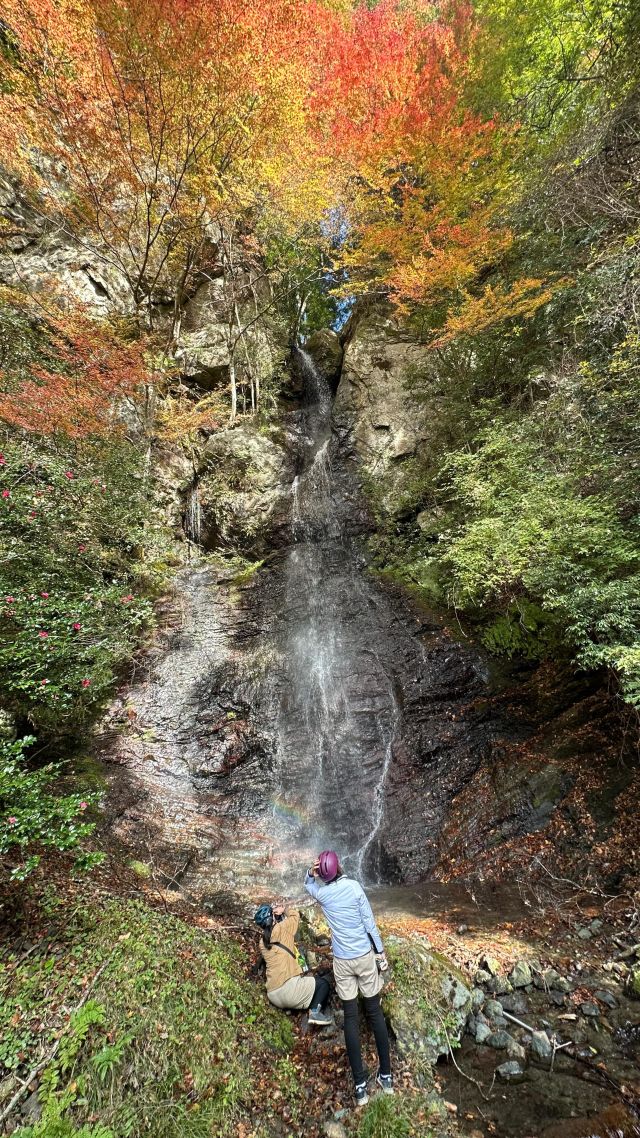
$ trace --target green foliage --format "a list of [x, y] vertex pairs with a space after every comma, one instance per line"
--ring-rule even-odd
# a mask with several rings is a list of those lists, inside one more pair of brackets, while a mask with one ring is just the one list
[[101, 1125], [88, 1125], [76, 1128], [72, 1122], [67, 1120], [48, 1120], [42, 1119], [34, 1125], [21, 1128], [16, 1134], [21, 1138], [115, 1138], [114, 1131]]
[[408, 1119], [396, 1099], [385, 1096], [378, 1096], [368, 1107], [358, 1128], [358, 1138], [409, 1138], [411, 1132]]
[[508, 612], [497, 616], [482, 632], [481, 639], [484, 644], [493, 655], [511, 657], [518, 655], [531, 660], [539, 659], [546, 654], [550, 646], [555, 643], [553, 627], [549, 617], [542, 609], [523, 598], [514, 604]]
[[[145, 476], [143, 448], [118, 433], [109, 438], [73, 440], [61, 434], [48, 438], [7, 429], [0, 433], [0, 528], [4, 553], [0, 567], [0, 684], [6, 709], [49, 732], [78, 730], [104, 699], [121, 664], [129, 658], [152, 611], [146, 595], [154, 586], [154, 566], [146, 558], [160, 537], [149, 525], [153, 489]], [[25, 377], [31, 365], [55, 368], [45, 327], [24, 316], [11, 302], [0, 305], [0, 350], [3, 387], [10, 387]]]
[[[97, 795], [57, 794], [51, 792], [51, 786], [60, 774], [60, 767], [52, 763], [40, 768], [30, 767], [23, 751], [35, 741], [31, 736], [15, 742], [0, 741], [0, 855], [18, 853], [23, 860], [12, 870], [12, 878], [22, 880], [38, 865], [42, 849], [52, 848], [62, 851], [73, 849], [94, 830], [94, 824], [85, 820], [85, 811], [97, 801]], [[98, 861], [100, 855], [84, 855], [83, 869]]]
[[632, 5], [610, 0], [585, 0], [577, 6], [572, 0], [531, 0], [525, 5], [512, 0], [476, 0], [474, 7], [480, 19], [480, 34], [474, 47], [472, 88], [475, 102], [488, 114], [499, 108], [532, 125], [541, 136], [552, 128], [566, 128], [593, 100], [593, 89], [605, 72], [611, 92], [621, 95], [632, 80], [634, 72], [631, 48], [637, 27]]
[[[480, 295], [487, 284], [501, 290], [524, 276], [562, 282], [549, 301], [526, 318], [505, 318], [498, 328], [463, 333], [432, 352], [426, 365], [404, 377], [409, 398], [426, 408], [429, 440], [419, 458], [392, 470], [370, 490], [380, 529], [375, 541], [375, 565], [409, 584], [419, 579], [418, 564], [437, 582], [451, 606], [479, 624], [480, 637], [491, 653], [535, 659], [569, 652], [582, 668], [614, 668], [626, 699], [640, 706], [640, 419], [640, 348], [637, 204], [638, 169], [627, 157], [638, 130], [637, 69], [634, 64], [640, 8], [590, 0], [578, 7], [566, 0], [522, 6], [511, 0], [478, 0], [479, 25], [467, 98], [484, 113], [496, 112], [522, 125], [510, 138], [509, 174], [499, 191], [514, 240], [498, 264], [488, 265], [470, 292]], [[435, 307], [413, 313], [413, 327], [424, 339], [444, 323], [445, 312]]]
[[86, 444], [81, 455], [75, 447], [6, 438], [0, 479], [7, 496], [2, 499], [2, 528], [6, 553], [0, 571], [0, 680], [8, 709], [27, 716], [39, 727], [79, 726], [89, 710], [99, 703], [111, 686], [118, 663], [128, 658], [152, 612], [148, 600], [130, 591], [136, 584], [135, 549], [143, 540], [146, 495], [140, 481], [139, 456], [124, 442]]
[[[144, 904], [112, 901], [101, 907], [52, 910], [50, 931], [55, 951], [44, 946], [23, 961], [9, 962], [0, 975], [0, 1065], [20, 1073], [29, 1069], [49, 1035], [62, 1032], [59, 1050], [44, 1072], [39, 1094], [44, 1113], [39, 1124], [18, 1131], [20, 1138], [65, 1138], [79, 1134], [96, 1138], [109, 1134], [131, 1138], [204, 1138], [233, 1131], [235, 1120], [249, 1117], [252, 1110], [257, 1061], [266, 1055], [296, 1118], [303, 1102], [298, 1070], [284, 1053], [293, 1045], [290, 1021], [266, 1002], [262, 987], [244, 978], [243, 948], [221, 935], [214, 938]], [[88, 1001], [68, 1018], [68, 1010], [79, 1005], [86, 988], [102, 967]]]

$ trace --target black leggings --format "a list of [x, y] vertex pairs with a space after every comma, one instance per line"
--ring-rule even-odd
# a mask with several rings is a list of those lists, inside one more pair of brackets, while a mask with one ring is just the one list
[[325, 976], [321, 975], [315, 977], [315, 988], [310, 1007], [317, 1008], [319, 1004], [324, 1011], [329, 1000], [331, 989], [329, 982]]
[[[345, 1045], [355, 1084], [362, 1084], [366, 1078], [362, 1060], [359, 1027], [358, 999], [343, 1000]], [[386, 1075], [391, 1073], [389, 1038], [386, 1024], [381, 1007], [379, 995], [362, 998], [367, 1018], [374, 1034], [378, 1054], [380, 1073]]]

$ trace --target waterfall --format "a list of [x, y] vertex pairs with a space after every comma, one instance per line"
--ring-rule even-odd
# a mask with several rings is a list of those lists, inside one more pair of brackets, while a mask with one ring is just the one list
[[376, 846], [384, 816], [384, 790], [400, 715], [392, 684], [384, 665], [387, 631], [363, 569], [362, 553], [344, 522], [350, 509], [344, 499], [344, 476], [334, 480], [332, 457], [335, 447], [331, 427], [332, 398], [329, 387], [305, 351], [299, 351], [306, 392], [302, 461], [291, 489], [291, 543], [284, 566], [284, 604], [279, 635], [281, 693], [277, 727], [276, 792], [272, 826], [278, 840], [283, 865], [328, 846], [337, 849], [347, 869], [375, 880]]
[[201, 526], [202, 520], [201, 507], [198, 486], [195, 482], [188, 492], [185, 509], [183, 526], [185, 533], [189, 540], [195, 544], [199, 544], [201, 540]]

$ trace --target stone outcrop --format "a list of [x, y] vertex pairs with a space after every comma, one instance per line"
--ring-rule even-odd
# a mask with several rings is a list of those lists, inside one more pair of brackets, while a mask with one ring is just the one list
[[340, 378], [343, 361], [343, 347], [339, 335], [330, 329], [322, 329], [313, 333], [305, 343], [305, 350], [311, 357], [320, 373], [329, 385], [335, 390]]
[[201, 454], [197, 482], [202, 519], [201, 544], [208, 550], [218, 547], [233, 549], [253, 557], [263, 556], [267, 550], [277, 544], [277, 533], [288, 525], [291, 501], [290, 490], [293, 475], [291, 455], [286, 446], [286, 437], [276, 431], [259, 432], [251, 422], [239, 424], [236, 428], [217, 432], [210, 437]]
[[392, 501], [394, 488], [405, 478], [401, 467], [405, 460], [421, 452], [428, 439], [428, 434], [425, 410], [413, 398], [407, 385], [413, 372], [424, 369], [428, 363], [427, 350], [416, 342], [387, 310], [364, 307], [355, 311], [347, 332], [341, 378], [336, 397], [334, 412], [335, 422], [339, 430], [350, 434], [365, 472], [374, 477], [386, 476], [388, 480], [387, 498]]
[[393, 983], [384, 990], [383, 1007], [396, 1041], [399, 1052], [403, 1055], [421, 1058], [432, 1065], [440, 1057], [448, 1054], [450, 1045], [460, 1041], [472, 1004], [471, 992], [454, 966], [431, 951], [428, 942], [419, 937], [408, 939], [392, 936], [386, 938], [385, 945], [393, 971]]
[[0, 283], [25, 288], [34, 293], [44, 290], [56, 296], [61, 304], [70, 301], [78, 302], [91, 314], [101, 317], [113, 312], [124, 314], [134, 311], [133, 299], [125, 278], [107, 255], [101, 256], [99, 250], [83, 244], [69, 233], [62, 223], [58, 224], [44, 218], [13, 182], [4, 176], [0, 176], [0, 215], [5, 219], [6, 227], [16, 233], [4, 242], [0, 258]]
[[[258, 388], [262, 389], [283, 366], [289, 345], [289, 334], [284, 320], [277, 314], [269, 283], [258, 279], [249, 265], [240, 263], [233, 275], [233, 288], [228, 276], [220, 264], [201, 282], [186, 307], [175, 355], [180, 363], [184, 379], [207, 392], [224, 387], [229, 383], [232, 355], [238, 370], [249, 369]], [[237, 320], [234, 311], [234, 301], [237, 306]]]

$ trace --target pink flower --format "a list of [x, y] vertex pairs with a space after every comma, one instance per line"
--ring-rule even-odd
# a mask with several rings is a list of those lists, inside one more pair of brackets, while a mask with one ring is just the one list
[[86, 810], [89, 804], [85, 801], [81, 801], [79, 805], [80, 810]]
[[133, 594], [130, 594], [120, 597], [121, 603], [127, 603], [133, 600], [134, 598]]
[[69, 470], [70, 471], [65, 471], [65, 477], [70, 480], [74, 479], [74, 474], [73, 472]]
[[79, 544], [78, 547], [78, 551], [82, 553], [83, 552], [86, 550], [86, 545], [83, 544]]
[[43, 599], [48, 599], [49, 597], [49, 593], [47, 592], [41, 592], [41, 597], [45, 598]]
[[74, 631], [80, 631], [82, 627], [81, 623], [77, 622], [75, 622], [72, 627]]
[[6, 596], [4, 601], [8, 604], [13, 604], [14, 602], [14, 597], [12, 596]]
[[3, 466], [7, 463], [3, 454], [0, 454], [0, 466]]
[[30, 519], [35, 519], [37, 516], [36, 511], [31, 511], [28, 516], [29, 516]]
[[91, 680], [86, 678], [81, 681], [81, 685], [83, 688], [87, 688], [91, 685]]
[[49, 683], [50, 681], [47, 679], [42, 679], [41, 681], [41, 685], [45, 685]]
[[40, 639], [44, 639], [48, 638], [48, 634], [49, 635], [47, 631], [41, 631], [37, 634]]
[[17, 823], [18, 819], [14, 816], [10, 816], [8, 819], [8, 825], [11, 826], [15, 826]]
[[2, 498], [5, 499], [9, 499], [10, 497], [10, 491], [6, 489], [2, 491]]

